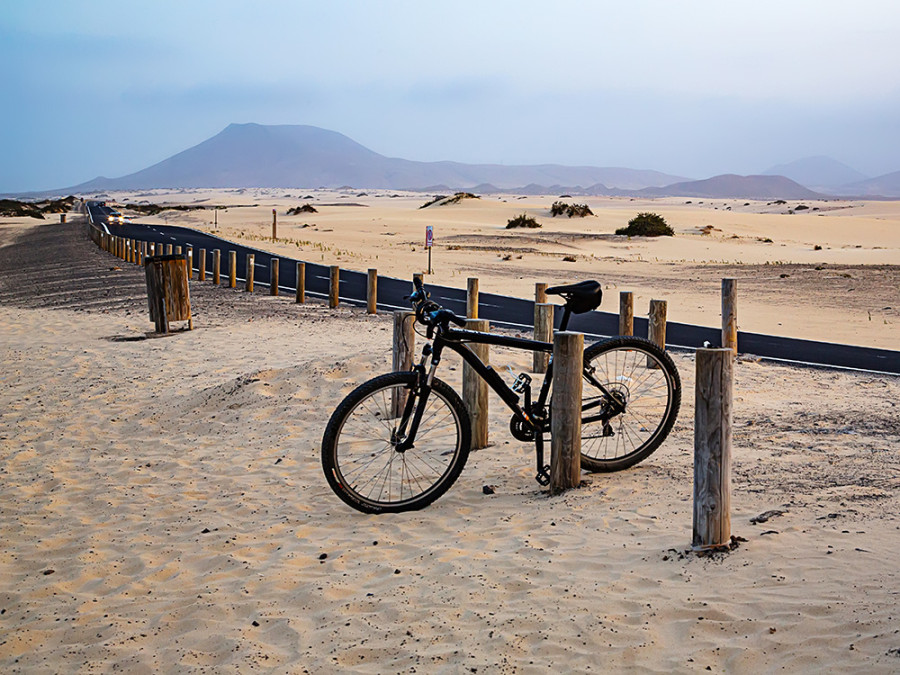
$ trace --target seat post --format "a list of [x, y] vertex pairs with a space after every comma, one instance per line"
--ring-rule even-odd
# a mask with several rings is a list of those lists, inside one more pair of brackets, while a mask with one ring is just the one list
[[564, 310], [562, 319], [560, 325], [559, 331], [566, 331], [571, 313], [571, 309], [568, 302], [564, 305]]

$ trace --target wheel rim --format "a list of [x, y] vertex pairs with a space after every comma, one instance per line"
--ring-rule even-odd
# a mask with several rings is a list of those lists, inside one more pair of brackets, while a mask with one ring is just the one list
[[460, 449], [460, 424], [455, 410], [439, 392], [432, 390], [418, 430], [414, 447], [401, 452], [396, 449], [397, 442], [403, 438], [398, 432], [401, 420], [391, 412], [395, 405], [393, 401], [404, 400], [410, 388], [402, 383], [378, 390], [358, 403], [347, 415], [338, 433], [335, 449], [335, 477], [344, 488], [353, 493], [362, 501], [375, 505], [399, 504], [424, 497], [441, 483], [453, 466]]
[[[672, 385], [667, 372], [660, 360], [650, 352], [630, 348], [621, 348], [603, 351], [592, 359], [587, 369], [612, 395], [619, 402], [625, 404], [625, 411], [610, 418], [606, 424], [599, 420], [584, 424], [582, 428], [582, 455], [600, 461], [618, 460], [638, 452], [652, 443], [666, 421], [672, 402]], [[583, 410], [603, 409], [609, 399], [586, 378], [583, 383]]]

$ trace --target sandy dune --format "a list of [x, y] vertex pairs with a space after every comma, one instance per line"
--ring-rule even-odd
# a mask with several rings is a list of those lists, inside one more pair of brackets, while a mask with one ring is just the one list
[[[328, 490], [317, 459], [321, 432], [334, 405], [351, 387], [390, 366], [390, 318], [219, 288], [194, 282], [191, 289], [196, 331], [150, 338], [140, 270], [96, 250], [72, 226], [4, 227], [0, 249], [0, 324], [3, 383], [0, 400], [0, 665], [3, 672], [188, 671], [518, 673], [640, 670], [658, 672], [896, 672], [900, 667], [898, 608], [899, 378], [776, 366], [744, 360], [736, 364], [733, 533], [747, 540], [729, 555], [703, 559], [687, 553], [691, 532], [693, 362], [690, 354], [674, 354], [686, 389], [681, 417], [670, 439], [647, 462], [621, 474], [586, 476], [587, 486], [552, 499], [532, 479], [532, 450], [507, 434], [508, 413], [492, 398], [491, 447], [475, 453], [452, 491], [421, 513], [368, 517], [349, 509]], [[495, 349], [493, 362], [525, 368], [521, 357]], [[448, 359], [440, 375], [458, 384], [461, 369]], [[750, 519], [770, 509], [784, 513], [753, 525]], [[65, 270], [77, 268], [84, 273], [77, 283]]]

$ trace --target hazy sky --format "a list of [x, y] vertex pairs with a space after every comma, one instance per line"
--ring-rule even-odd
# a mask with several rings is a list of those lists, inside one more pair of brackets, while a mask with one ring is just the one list
[[310, 124], [338, 131], [382, 154], [420, 160], [504, 163], [552, 163], [649, 168], [698, 179], [721, 173], [758, 173], [775, 164], [814, 155], [828, 155], [872, 176], [900, 169], [900, 4], [895, 0], [609, 1], [341, 1], [4, 0], [0, 16], [0, 78], [4, 92], [0, 115], [0, 192], [66, 187], [102, 175], [113, 177], [137, 171], [216, 134], [229, 123]]

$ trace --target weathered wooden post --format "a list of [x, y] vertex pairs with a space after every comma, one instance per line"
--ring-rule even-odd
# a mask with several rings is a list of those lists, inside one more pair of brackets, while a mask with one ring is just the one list
[[272, 223], [272, 237], [273, 241], [277, 241], [277, 213], [275, 208], [272, 208], [272, 215], [273, 216]]
[[731, 474], [733, 351], [728, 348], [713, 349], [697, 349], [696, 356], [695, 411], [694, 430], [694, 495], [692, 548], [697, 551], [729, 544], [731, 533], [730, 522]]
[[[464, 362], [463, 367], [462, 380], [463, 400], [468, 411], [471, 425], [472, 436], [471, 449], [480, 449], [488, 446], [488, 420], [489, 414], [488, 387], [487, 383], [469, 364]], [[489, 345], [485, 344], [468, 343], [468, 348], [487, 365], [489, 362]], [[489, 321], [481, 319], [466, 319], [466, 329], [484, 332], [489, 331]]]
[[301, 304], [305, 302], [305, 262], [297, 262], [296, 267], [296, 303]]
[[722, 347], [731, 349], [733, 355], [737, 353], [738, 347], [737, 328], [737, 290], [736, 279], [730, 278], [722, 279]]
[[252, 293], [254, 289], [255, 258], [255, 254], [246, 254], [246, 258], [245, 291]]
[[193, 278], [193, 246], [186, 246], [187, 266], [187, 272], [189, 280]]
[[212, 281], [213, 285], [220, 285], [221, 258], [221, 253], [220, 249], [213, 249], [213, 258]]
[[377, 269], [372, 268], [368, 269], [367, 284], [367, 314], [377, 314], [377, 284], [378, 278], [377, 273]]
[[415, 273], [413, 274], [413, 278], [414, 286], [416, 281], [417, 280], [421, 283], [423, 283], [424, 275], [421, 273]]
[[207, 252], [205, 248], [199, 249], [198, 262], [198, 281], [206, 281], [206, 274]]
[[174, 254], [177, 255], [181, 255], [182, 253], [182, 248], [180, 245], [176, 245], [175, 247], [174, 245]]
[[[667, 302], [660, 300], [651, 300], [649, 309], [648, 320], [648, 339], [665, 351], [666, 329]], [[647, 357], [647, 368], [657, 368], [659, 367], [656, 361]]]
[[173, 255], [173, 244], [170, 243], [166, 245], [165, 250], [165, 255]]
[[548, 284], [545, 282], [537, 282], [535, 285], [535, 304], [543, 304], [548, 302], [546, 291]]
[[[393, 338], [392, 361], [392, 372], [405, 372], [411, 370], [413, 366], [414, 351], [415, 345], [414, 316], [413, 312], [402, 310], [395, 310], [393, 314]], [[406, 391], [394, 387], [392, 391], [391, 413], [394, 418], [399, 417], [402, 413], [406, 398]]]
[[620, 296], [619, 323], [619, 335], [626, 336], [633, 336], [633, 293], [629, 291], [621, 291]]
[[338, 266], [330, 266], [329, 304], [329, 308], [336, 308], [339, 304], [339, 282], [340, 270]]
[[550, 493], [554, 495], [580, 485], [582, 389], [584, 334], [566, 331], [555, 333], [553, 358], [554, 370], [554, 383], [551, 401], [551, 450]]
[[479, 282], [478, 278], [468, 278], [467, 283], [467, 303], [466, 318], [471, 319], [478, 319], [479, 294]]
[[[534, 339], [545, 342], [549, 342], [553, 341], [553, 327], [554, 305], [549, 303], [535, 303], [534, 320]], [[546, 373], [549, 363], [550, 354], [546, 352], [541, 352], [535, 351], [533, 354], [533, 373]]]
[[236, 288], [236, 276], [237, 254], [236, 250], [229, 250], [229, 288]]
[[166, 256], [150, 257], [145, 262], [145, 270], [150, 318], [154, 321], [157, 333], [168, 333], [170, 321], [188, 321], [188, 329], [192, 329], [192, 321], [186, 263], [186, 256]]
[[279, 258], [270, 258], [270, 296], [279, 296]]

